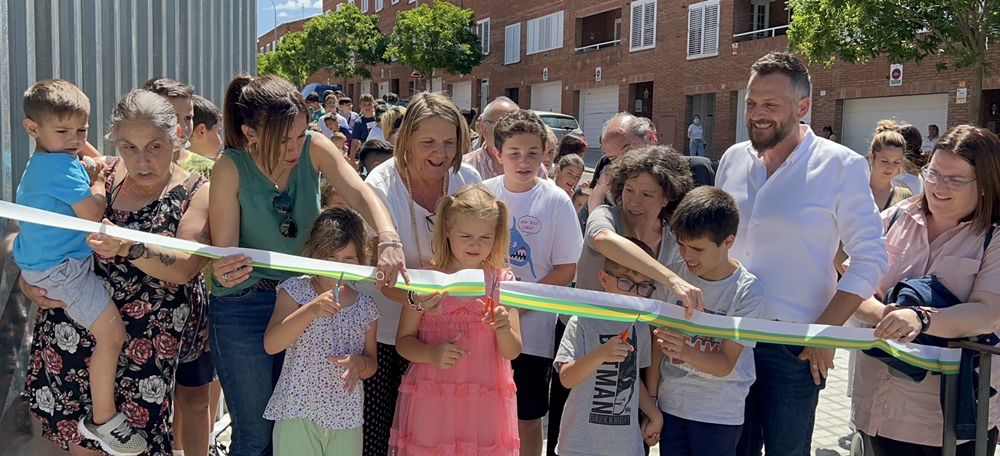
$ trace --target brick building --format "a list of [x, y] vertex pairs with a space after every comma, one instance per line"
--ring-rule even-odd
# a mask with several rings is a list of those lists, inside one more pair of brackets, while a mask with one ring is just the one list
[[[747, 138], [742, 98], [752, 62], [769, 51], [786, 49], [789, 15], [784, 0], [714, 0], [695, 2], [688, 0], [557, 0], [549, 2], [522, 0], [463, 0], [458, 5], [472, 9], [487, 57], [471, 74], [459, 76], [437, 74], [430, 78], [430, 90], [449, 92], [459, 107], [481, 107], [497, 96], [509, 96], [525, 108], [563, 112], [577, 116], [589, 140], [594, 144], [605, 120], [620, 110], [651, 118], [658, 126], [661, 142], [687, 150], [686, 129], [694, 113], [701, 116], [708, 150], [718, 158], [729, 145]], [[937, 72], [933, 58], [919, 64], [905, 63], [901, 84], [890, 87], [890, 63], [880, 59], [865, 65], [812, 66], [813, 108], [806, 120], [817, 131], [830, 124], [841, 141], [855, 150], [865, 151], [877, 119], [895, 118], [913, 123], [925, 133], [928, 124], [935, 123], [942, 129], [967, 121], [966, 106], [957, 99], [957, 91], [971, 75], [971, 70]], [[395, 64], [372, 67], [372, 80], [339, 80], [321, 71], [309, 81], [344, 85], [349, 96], [371, 93], [378, 96], [390, 91], [406, 98], [428, 82], [410, 77], [411, 69]], [[379, 15], [382, 32], [390, 33], [398, 11], [416, 6], [417, 0], [352, 0], [365, 12]], [[987, 123], [995, 131], [1000, 118], [1000, 78], [985, 78], [983, 107]], [[324, 11], [345, 0], [324, 0]]]
[[304, 18], [298, 20], [280, 24], [273, 29], [263, 34], [258, 38], [257, 43], [258, 53], [262, 54], [274, 50], [278, 42], [288, 33], [299, 32], [303, 31], [305, 24], [311, 18]]

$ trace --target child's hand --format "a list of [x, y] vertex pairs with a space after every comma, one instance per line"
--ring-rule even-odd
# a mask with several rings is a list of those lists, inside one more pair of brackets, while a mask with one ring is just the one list
[[96, 161], [92, 158], [88, 156], [81, 156], [80, 160], [86, 171], [92, 185], [106, 182], [106, 165]]
[[596, 350], [601, 350], [603, 362], [608, 363], [619, 363], [624, 361], [628, 355], [629, 352], [635, 350], [632, 346], [626, 343], [623, 343], [620, 337], [616, 336], [610, 339]]
[[647, 445], [652, 446], [659, 443], [663, 422], [662, 416], [656, 416], [648, 417], [643, 414], [640, 423], [643, 440]]
[[685, 361], [685, 355], [689, 347], [686, 342], [683, 334], [674, 330], [663, 328], [656, 328], [653, 334], [657, 336], [656, 342], [660, 347], [662, 352], [666, 355], [681, 361]]
[[328, 360], [342, 366], [347, 370], [340, 376], [345, 383], [345, 389], [348, 393], [352, 393], [357, 384], [360, 379], [360, 375], [366, 368], [366, 361], [362, 355], [352, 355], [335, 356], [331, 355], [326, 357]]
[[340, 304], [334, 300], [334, 293], [332, 289], [317, 296], [314, 300], [307, 304], [313, 312], [314, 318], [327, 317], [331, 317], [337, 314], [341, 308]]
[[485, 308], [483, 322], [489, 324], [494, 331], [498, 332], [511, 330], [509, 314], [504, 306], [497, 305], [491, 310], [487, 304], [481, 300], [476, 301]]
[[441, 369], [447, 370], [454, 366], [457, 361], [463, 356], [472, 353], [468, 350], [460, 347], [454, 344], [461, 338], [461, 333], [457, 333], [450, 341], [434, 346], [431, 350], [431, 358], [434, 365]]

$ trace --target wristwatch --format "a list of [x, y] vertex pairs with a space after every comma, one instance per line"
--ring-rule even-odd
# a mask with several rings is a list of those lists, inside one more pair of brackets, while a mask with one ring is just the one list
[[143, 256], [147, 249], [143, 242], [137, 242], [130, 247], [128, 253], [124, 258], [129, 261], [133, 261], [138, 259]]
[[926, 332], [930, 324], [930, 311], [924, 307], [916, 306], [907, 307], [914, 311], [918, 318], [921, 324], [920, 334], [921, 334]]

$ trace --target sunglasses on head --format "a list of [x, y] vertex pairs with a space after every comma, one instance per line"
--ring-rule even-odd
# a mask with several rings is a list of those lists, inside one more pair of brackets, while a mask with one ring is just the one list
[[298, 227], [291, 215], [292, 205], [292, 200], [287, 192], [282, 192], [273, 199], [273, 208], [277, 213], [286, 217], [279, 227], [279, 232], [284, 236], [288, 238], [296, 238], [298, 231]]

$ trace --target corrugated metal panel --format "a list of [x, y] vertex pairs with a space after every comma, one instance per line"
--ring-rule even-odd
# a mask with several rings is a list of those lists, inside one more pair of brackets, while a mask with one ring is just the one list
[[226, 84], [236, 73], [256, 71], [256, 0], [0, 0], [0, 151], [0, 199], [11, 200], [33, 144], [23, 130], [20, 101], [24, 91], [37, 80], [56, 77], [65, 79], [81, 87], [90, 98], [92, 105], [90, 142], [103, 151], [112, 152], [101, 139], [107, 132], [110, 109], [120, 96], [155, 76], [168, 76], [194, 85], [197, 92], [221, 106]]
[[[0, 0], [0, 169], [0, 198], [11, 202], [33, 144], [23, 129], [21, 101], [24, 92], [37, 80], [55, 77], [65, 79], [79, 86], [91, 99], [90, 142], [106, 153], [114, 152], [102, 137], [107, 133], [110, 110], [119, 97], [152, 77], [167, 76], [194, 85], [197, 92], [221, 106], [226, 84], [238, 72], [256, 73], [256, 0]], [[18, 271], [10, 259], [9, 243], [0, 241], [0, 348], [0, 414], [0, 445], [12, 441], [21, 426], [28, 423], [28, 415], [19, 396], [23, 388], [31, 321], [31, 306], [20, 293], [11, 293]], [[36, 445], [30, 443], [12, 454], [54, 454], [55, 447], [43, 442]], [[0, 219], [0, 240], [5, 240], [13, 225]], [[0, 454], [11, 454], [8, 448], [0, 447]]]

